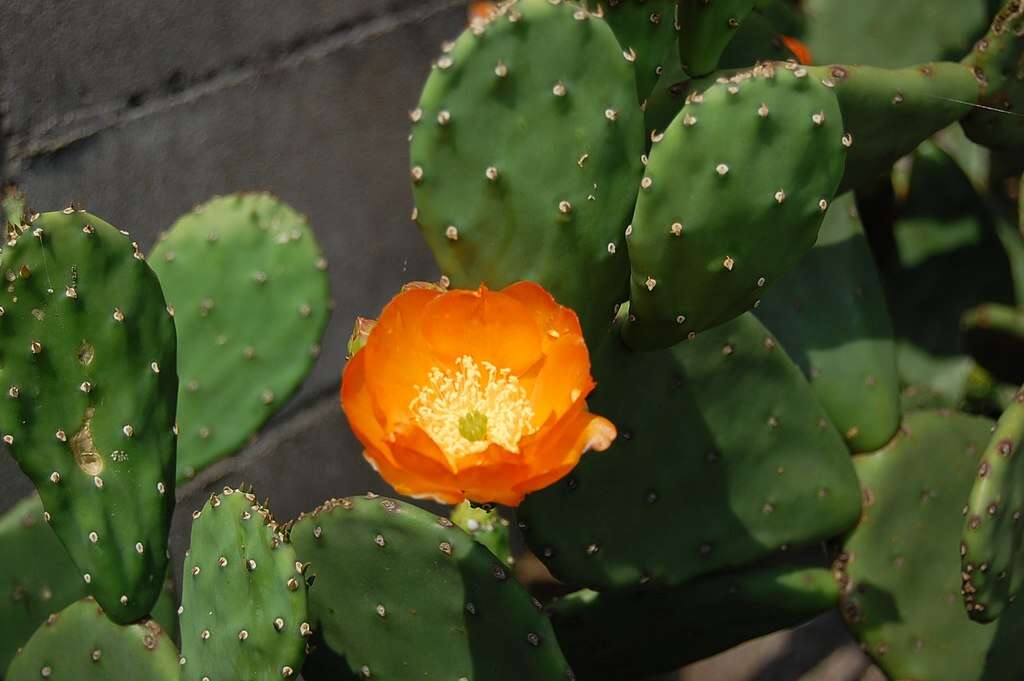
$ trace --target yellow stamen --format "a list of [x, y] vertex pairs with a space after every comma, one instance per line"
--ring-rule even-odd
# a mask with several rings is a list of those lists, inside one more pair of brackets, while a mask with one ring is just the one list
[[451, 461], [465, 455], [483, 452], [493, 443], [513, 452], [518, 452], [519, 439], [536, 431], [532, 423], [534, 413], [526, 392], [509, 369], [500, 369], [485, 361], [478, 363], [468, 355], [456, 359], [454, 369], [431, 368], [426, 386], [417, 386], [419, 392], [409, 405], [415, 421], [434, 441]]

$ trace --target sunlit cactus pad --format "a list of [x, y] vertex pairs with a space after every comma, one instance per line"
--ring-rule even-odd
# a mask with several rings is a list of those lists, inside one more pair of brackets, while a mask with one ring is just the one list
[[243, 446], [294, 392], [310, 372], [320, 351], [319, 343], [329, 315], [329, 288], [324, 257], [305, 218], [278, 199], [266, 194], [239, 194], [212, 199], [178, 220], [149, 256], [174, 312], [179, 338], [179, 430], [178, 477], [187, 477]]
[[[853, 451], [873, 451], [885, 445], [896, 432], [901, 418], [895, 346], [883, 288], [874, 259], [856, 211], [852, 193], [836, 200], [830, 208], [812, 252], [766, 294], [756, 314], [778, 337], [793, 360], [801, 367], [825, 410]], [[822, 281], [832, 281], [824, 287]]]
[[993, 681], [1019, 678], [1024, 672], [1024, 660], [1017, 652], [1024, 632], [1024, 610], [1017, 606], [1009, 608], [995, 625], [983, 625], [968, 619], [961, 595], [961, 569], [957, 548], [963, 525], [962, 509], [979, 471], [980, 456], [990, 436], [991, 421], [982, 418], [936, 411], [911, 413], [905, 418], [901, 434], [879, 452], [853, 457], [863, 487], [864, 511], [860, 525], [846, 539], [835, 570], [843, 588], [842, 613], [864, 649], [891, 679], [927, 679], [931, 681]]
[[344, 654], [351, 671], [368, 680], [397, 681], [420, 678], [484, 681], [565, 681], [572, 678], [547, 618], [509, 571], [491, 553], [448, 520], [400, 501], [369, 495], [364, 498], [336, 499], [297, 520], [290, 533], [300, 559], [312, 563], [308, 571], [316, 578], [309, 590], [311, 610], [326, 644], [337, 653]]
[[176, 370], [175, 330], [158, 281], [133, 241], [108, 223], [83, 211], [72, 208], [39, 216], [3, 252], [0, 271], [5, 286], [0, 295], [0, 426], [3, 442], [38, 489], [51, 525], [78, 567], [88, 589], [112, 619], [124, 623], [147, 615], [159, 595], [167, 567], [167, 537], [174, 500]]
[[40, 624], [52, 613], [60, 610], [86, 595], [86, 587], [78, 570], [53, 532], [43, 520], [43, 507], [38, 497], [34, 495], [17, 504], [0, 517], [0, 554], [9, 558], [0, 563], [0, 670], [6, 669], [16, 650], [27, 642]]
[[482, 282], [496, 289], [524, 279], [542, 283], [561, 303], [578, 311], [585, 330], [593, 330], [611, 321], [614, 305], [625, 298], [628, 264], [623, 237], [635, 200], [644, 148], [644, 130], [632, 67], [607, 23], [572, 3], [522, 0], [508, 4], [491, 22], [474, 24], [437, 59], [412, 118], [411, 175], [418, 223], [443, 272], [455, 287], [474, 288]]
[[745, 565], [778, 549], [827, 539], [855, 524], [860, 508], [857, 480], [846, 447], [815, 398], [810, 386], [773, 336], [749, 314], [668, 350], [638, 353], [627, 350], [613, 333], [600, 347], [592, 348], [593, 370], [598, 386], [587, 404], [616, 424], [619, 436], [608, 452], [589, 454], [567, 478], [526, 498], [517, 515], [529, 546], [563, 582], [600, 589], [645, 585], [678, 585], [700, 575]]
[[178, 652], [166, 632], [153, 620], [127, 625], [119, 625], [110, 621], [93, 598], [85, 598], [50, 616], [40, 627], [12, 662], [5, 677], [6, 681], [110, 681], [114, 680], [179, 681]]
[[631, 589], [601, 593], [585, 590], [571, 594], [551, 605], [551, 615], [560, 643], [580, 681], [633, 681], [645, 675], [672, 671], [690, 662], [707, 658], [740, 643], [776, 631], [798, 625], [835, 607], [839, 598], [836, 583], [827, 568], [786, 566], [756, 567], [744, 571], [706, 577], [671, 589]]
[[1020, 531], [1024, 510], [1024, 388], [1015, 395], [1000, 419], [982, 456], [977, 478], [971, 491], [965, 516], [961, 551], [964, 583], [964, 598], [971, 617], [983, 621], [996, 620], [1016, 598], [1024, 578], [1024, 548]]
[[212, 496], [202, 509], [194, 514], [190, 547], [184, 565], [181, 619], [182, 641], [182, 681], [201, 681], [217, 679], [239, 679], [250, 681], [297, 678], [305, 653], [305, 639], [311, 632], [307, 611], [305, 569], [266, 508], [260, 505], [253, 494], [225, 487], [222, 494]]
[[754, 307], [764, 291], [813, 247], [824, 216], [842, 177], [847, 142], [835, 92], [795, 63], [766, 63], [749, 70], [718, 79], [704, 91], [691, 93], [687, 104], [653, 145], [627, 240], [632, 271], [630, 321], [624, 333], [630, 345], [639, 349], [665, 347], [729, 320]]

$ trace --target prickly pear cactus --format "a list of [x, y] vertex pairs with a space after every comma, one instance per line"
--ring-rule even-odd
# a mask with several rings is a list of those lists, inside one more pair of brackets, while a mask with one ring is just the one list
[[669, 48], [677, 45], [676, 0], [588, 0], [584, 3], [588, 6], [591, 12], [607, 21], [619, 42], [626, 60], [634, 64], [638, 95], [641, 103], [646, 101], [663, 71], [666, 57], [675, 53]]
[[962, 122], [965, 132], [976, 143], [993, 148], [1020, 151], [1024, 146], [1024, 117], [1019, 114], [1024, 105], [1024, 4], [1019, 0], [1006, 0], [993, 21], [987, 34], [977, 42], [973, 51], [964, 60], [964, 64], [973, 69], [982, 87], [981, 107], [975, 108]]
[[713, 3], [706, 0], [679, 0], [678, 13], [680, 26], [679, 37], [679, 52], [683, 69], [693, 77], [705, 76], [715, 70], [722, 54], [735, 36], [741, 24], [754, 8], [755, 0], [717, 0]]
[[836, 200], [830, 208], [812, 252], [766, 294], [756, 314], [779, 339], [791, 357], [803, 370], [822, 405], [853, 451], [873, 451], [883, 446], [897, 430], [901, 416], [895, 346], [883, 288], [850, 193]]
[[309, 374], [320, 351], [319, 343], [329, 315], [329, 288], [324, 257], [305, 218], [279, 200], [267, 194], [238, 194], [213, 199], [179, 219], [153, 250], [149, 259], [174, 310], [179, 339], [178, 478], [182, 479], [241, 448], [286, 401]]
[[[902, 382], [907, 385], [930, 388], [944, 395], [950, 405], [962, 401], [973, 365], [956, 333], [964, 313], [983, 301], [1013, 304], [1014, 289], [1010, 264], [984, 200], [952, 158], [934, 143], [922, 144], [913, 157], [908, 191], [893, 229], [900, 268], [886, 276], [885, 283], [898, 344], [898, 365]], [[955, 286], [950, 285], [950, 272], [972, 272]]]
[[738, 29], [736, 38], [731, 42], [722, 55], [719, 66], [721, 70], [750, 68], [762, 61], [800, 61], [788, 47], [783, 37], [767, 18], [755, 8]]
[[[607, 23], [569, 2], [522, 0], [505, 5], [492, 21], [471, 27], [437, 59], [412, 118], [411, 169], [417, 221], [442, 270], [454, 287], [475, 288], [482, 282], [496, 289], [524, 279], [543, 284], [562, 304], [574, 308], [591, 335], [611, 322], [615, 305], [625, 299], [628, 264], [623, 234], [631, 214], [641, 173], [644, 133], [633, 70]], [[565, 276], [569, 272], [585, 272], [587, 276]], [[523, 143], [526, 138], [544, 142]]]
[[718, 80], [702, 92], [696, 92], [652, 148], [627, 241], [631, 265], [631, 313], [624, 337], [637, 350], [668, 346], [731, 319], [754, 307], [766, 288], [798, 262], [813, 246], [820, 226], [842, 176], [847, 139], [834, 91], [797, 64], [766, 64]]
[[42, 622], [52, 613], [60, 610], [86, 595], [86, 587], [79, 572], [58, 539], [44, 521], [42, 504], [37, 496], [33, 495], [14, 506], [0, 518], [0, 554], [12, 559], [0, 562], [0, 670], [5, 670], [17, 649], [26, 643]]
[[1017, 394], [998, 422], [988, 445], [982, 454], [977, 477], [969, 497], [961, 547], [964, 584], [964, 599], [971, 618], [981, 621], [992, 621], [999, 617], [1016, 596], [1024, 579], [1024, 546], [1018, 529], [1024, 508], [1024, 387]]
[[845, 539], [842, 554], [835, 567], [843, 592], [841, 610], [852, 632], [889, 678], [937, 681], [988, 681], [1017, 678], [1024, 672], [1024, 662], [1017, 653], [1017, 642], [1024, 634], [1024, 610], [1012, 606], [994, 626], [972, 622], [964, 610], [961, 594], [960, 565], [956, 550], [963, 524], [961, 510], [979, 470], [979, 456], [990, 436], [991, 421], [946, 411], [909, 413], [899, 436], [879, 452], [854, 457], [865, 501], [862, 523]]
[[744, 571], [707, 577], [670, 589], [634, 589], [601, 593], [586, 590], [574, 593], [554, 603], [550, 610], [559, 642], [580, 681], [632, 681], [645, 675], [672, 671], [688, 663], [709, 657], [738, 644], [769, 633], [801, 624], [835, 607], [838, 601], [838, 587], [827, 568], [784, 566], [750, 568]]
[[53, 681], [109, 681], [113, 679], [144, 679], [148, 681], [177, 681], [179, 677], [178, 653], [168, 636], [153, 619], [124, 626], [111, 622], [93, 598], [85, 598], [48, 617], [12, 662], [5, 677], [6, 681], [37, 681], [44, 678]]
[[991, 0], [929, 0], [925, 2], [892, 2], [888, 0], [802, 0], [801, 7], [811, 19], [808, 23], [806, 41], [819, 63], [869, 64], [889, 68], [901, 68], [924, 62], [963, 55], [975, 38], [983, 32], [990, 16]]
[[471, 501], [464, 501], [453, 509], [450, 516], [453, 523], [468, 534], [476, 541], [488, 548], [498, 560], [508, 565], [513, 565], [515, 561], [510, 544], [510, 521], [502, 517], [497, 509], [489, 509], [473, 505]]
[[344, 654], [350, 669], [362, 678], [395, 681], [417, 678], [472, 679], [476, 681], [564, 681], [572, 676], [548, 620], [510, 573], [486, 548], [478, 544], [448, 520], [399, 501], [372, 496], [332, 500], [296, 521], [290, 533], [301, 560], [310, 561], [310, 572], [315, 578], [309, 592], [311, 609], [325, 642], [335, 653]]
[[185, 561], [181, 615], [182, 642], [181, 681], [236, 678], [256, 681], [297, 677], [305, 655], [305, 637], [312, 633], [307, 614], [305, 567], [297, 561], [296, 553], [265, 507], [258, 504], [253, 494], [227, 488], [219, 495], [212, 495], [201, 511], [194, 513], [190, 548]]
[[966, 311], [961, 319], [961, 331], [966, 349], [983, 366], [1001, 380], [1012, 382], [1024, 382], [1024, 364], [1019, 360], [1024, 354], [1024, 310], [995, 303], [988, 303]]
[[963, 117], [978, 98], [978, 84], [970, 70], [961, 64], [940, 62], [893, 70], [866, 66], [834, 65], [809, 68], [813, 76], [833, 88], [838, 98], [846, 130], [852, 143], [847, 154], [845, 171], [840, 191], [859, 187], [883, 174], [900, 158], [910, 153], [927, 138]]
[[846, 447], [818, 404], [809, 385], [775, 338], [749, 314], [668, 350], [638, 353], [627, 350], [613, 332], [606, 343], [591, 348], [596, 390], [588, 400], [590, 408], [615, 422], [619, 434], [612, 448], [598, 456], [586, 457], [565, 480], [527, 497], [517, 512], [528, 545], [561, 581], [600, 590], [648, 584], [672, 587], [701, 575], [745, 565], [780, 548], [818, 541], [835, 535], [855, 524], [861, 507], [856, 478]]
[[27, 222], [29, 217], [27, 213], [24, 193], [14, 185], [3, 188], [0, 198], [0, 227], [4, 227], [6, 238], [12, 228], [16, 228]]
[[0, 273], [7, 285], [0, 294], [3, 334], [0, 344], [0, 428], [5, 445], [39, 490], [50, 524], [78, 567], [88, 590], [113, 620], [124, 623], [148, 615], [160, 592], [167, 566], [167, 538], [174, 501], [175, 436], [173, 431], [177, 385], [174, 327], [158, 282], [133, 241], [109, 224], [83, 211], [69, 208], [62, 212], [42, 214], [3, 251]]

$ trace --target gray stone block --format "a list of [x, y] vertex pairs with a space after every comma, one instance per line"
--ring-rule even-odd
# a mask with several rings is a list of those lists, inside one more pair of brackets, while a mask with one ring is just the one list
[[288, 51], [365, 19], [419, 4], [416, 0], [237, 0], [231, 3], [202, 0], [78, 0], [69, 3], [48, 0], [14, 0], [0, 3], [0, 61], [4, 64], [1, 89], [10, 102], [9, 130], [21, 133], [32, 127], [47, 126], [73, 113], [79, 115], [100, 112], [176, 91], [242, 64], [258, 65]]

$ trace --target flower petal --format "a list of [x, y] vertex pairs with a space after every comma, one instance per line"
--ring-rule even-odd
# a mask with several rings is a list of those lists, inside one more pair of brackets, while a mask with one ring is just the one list
[[526, 378], [521, 382], [529, 393], [534, 412], [533, 425], [538, 428], [553, 416], [558, 417], [565, 413], [577, 402], [585, 399], [596, 386], [591, 376], [589, 354], [581, 336], [565, 336], [552, 344], [544, 361], [540, 366], [536, 376]]
[[386, 416], [386, 430], [392, 430], [396, 424], [412, 421], [408, 407], [418, 392], [417, 387], [426, 383], [430, 369], [439, 362], [431, 353], [422, 332], [427, 304], [445, 294], [425, 289], [411, 289], [398, 294], [385, 307], [364, 348], [356, 357], [364, 355], [366, 364], [366, 383], [376, 403]]
[[509, 369], [516, 374], [523, 373], [541, 358], [541, 332], [530, 309], [509, 296], [482, 287], [476, 291], [461, 290], [451, 291], [429, 302], [423, 312], [423, 336], [434, 354], [447, 363], [452, 363], [461, 356], [470, 355], [478, 362], [486, 361], [501, 369]]

